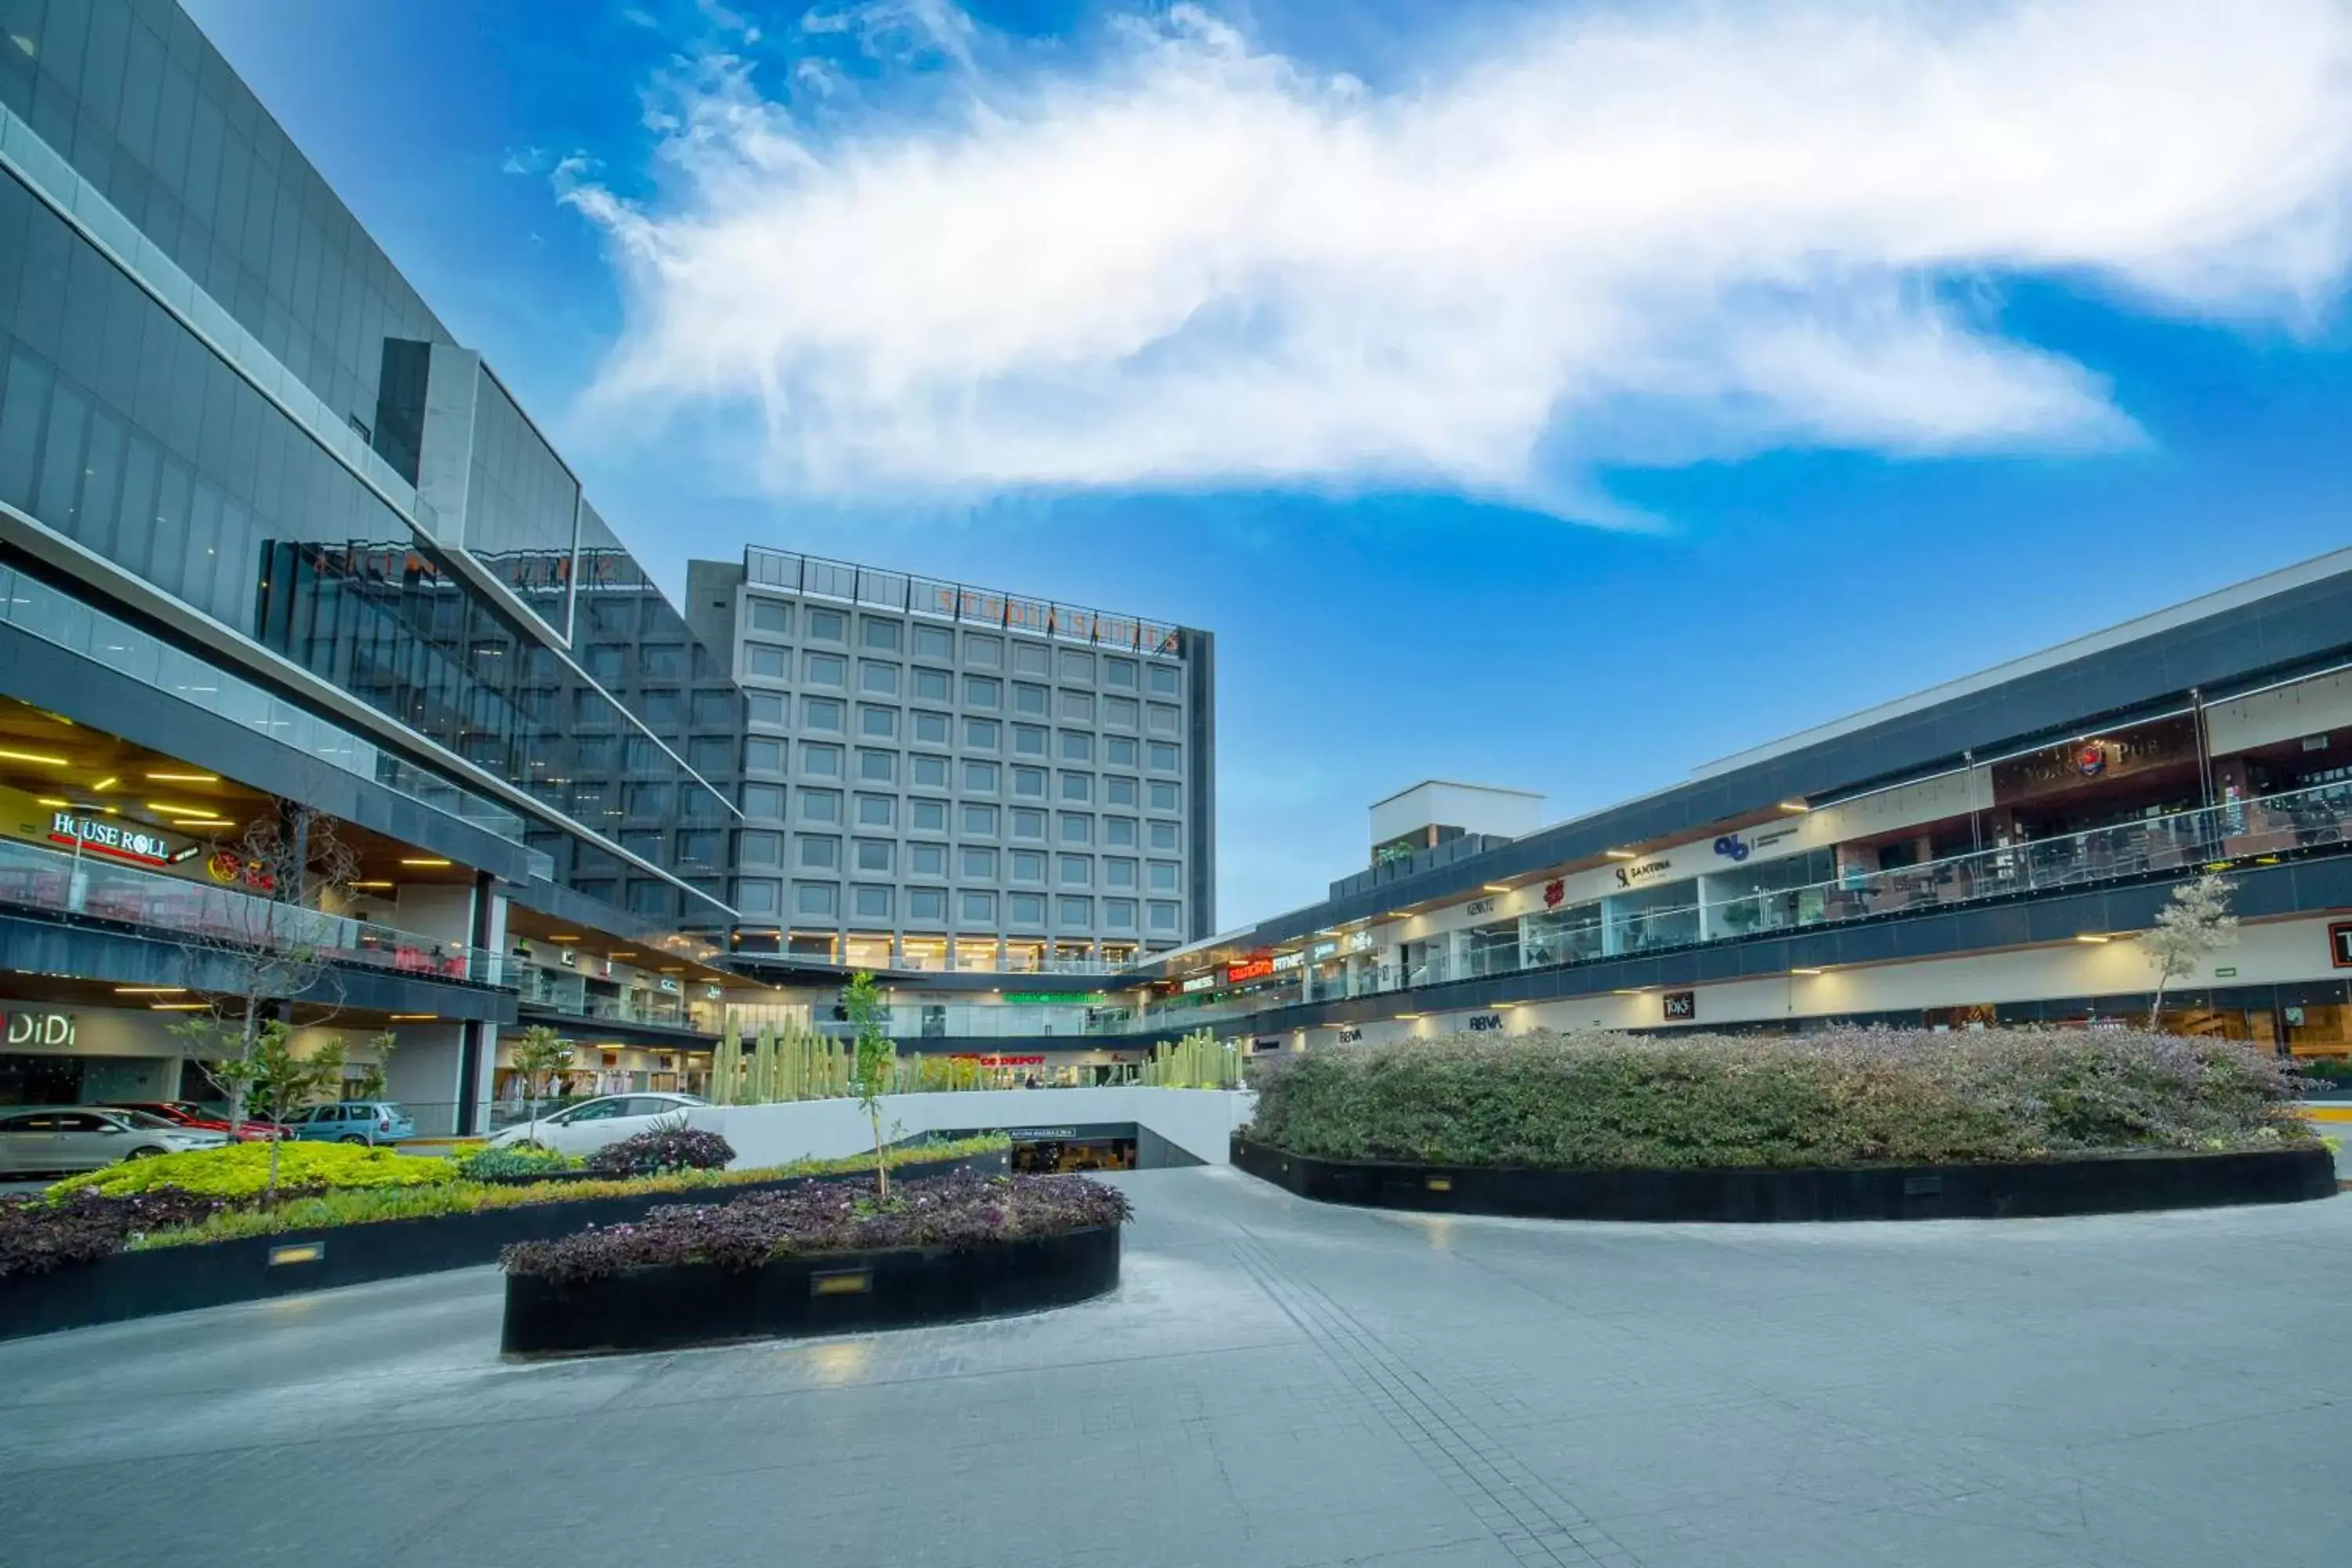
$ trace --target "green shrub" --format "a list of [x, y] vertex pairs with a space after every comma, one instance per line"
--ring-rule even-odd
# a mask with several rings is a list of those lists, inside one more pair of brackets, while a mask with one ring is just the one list
[[[245, 1142], [123, 1163], [63, 1180], [47, 1189], [53, 1196], [84, 1190], [121, 1196], [168, 1188], [240, 1203], [261, 1197], [268, 1179], [270, 1146], [265, 1142]], [[300, 1191], [395, 1188], [443, 1185], [458, 1179], [452, 1163], [440, 1158], [403, 1155], [388, 1149], [362, 1145], [291, 1141], [279, 1144], [278, 1188]]]
[[2275, 1057], [2233, 1041], [2123, 1030], [1993, 1030], [1940, 1034], [1882, 1029], [1842, 1029], [1808, 1037], [1457, 1036], [1385, 1047], [1323, 1048], [1264, 1064], [1251, 1137], [1285, 1149], [1328, 1158], [1399, 1160], [1438, 1164], [1635, 1169], [2012, 1161], [2137, 1149], [2232, 1149], [2310, 1144], [2312, 1132], [2294, 1112], [2293, 1079]]
[[580, 1170], [584, 1164], [579, 1157], [535, 1145], [515, 1144], [493, 1147], [486, 1144], [461, 1145], [452, 1152], [449, 1162], [462, 1180], [474, 1181], [546, 1175]]

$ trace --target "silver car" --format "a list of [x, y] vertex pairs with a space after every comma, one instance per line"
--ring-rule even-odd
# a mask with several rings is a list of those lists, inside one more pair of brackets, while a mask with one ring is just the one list
[[100, 1168], [124, 1160], [221, 1146], [228, 1141], [225, 1132], [185, 1128], [144, 1112], [83, 1106], [0, 1110], [0, 1173], [19, 1174], [73, 1173]]
[[685, 1122], [687, 1111], [710, 1104], [701, 1097], [676, 1092], [639, 1092], [590, 1100], [531, 1121], [526, 1121], [503, 1130], [488, 1141], [493, 1146], [509, 1146], [532, 1142], [553, 1151], [583, 1156], [658, 1125]]

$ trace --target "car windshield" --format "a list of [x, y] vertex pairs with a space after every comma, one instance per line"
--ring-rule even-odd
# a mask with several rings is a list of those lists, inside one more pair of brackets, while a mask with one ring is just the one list
[[113, 1118], [138, 1130], [176, 1131], [178, 1124], [145, 1111], [131, 1110], [115, 1110], [107, 1113]]

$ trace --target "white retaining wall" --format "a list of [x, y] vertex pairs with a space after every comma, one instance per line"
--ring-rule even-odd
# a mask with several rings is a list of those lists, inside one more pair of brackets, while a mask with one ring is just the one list
[[[1110, 1087], [940, 1092], [886, 1096], [882, 1102], [884, 1139], [892, 1142], [933, 1131], [1133, 1122], [1210, 1163], [1228, 1163], [1230, 1132], [1248, 1120], [1255, 1105], [1254, 1092], [1114, 1086]], [[856, 1101], [847, 1099], [699, 1109], [688, 1113], [691, 1125], [720, 1132], [736, 1150], [738, 1167], [767, 1166], [805, 1158], [834, 1158], [872, 1149], [871, 1130]]]

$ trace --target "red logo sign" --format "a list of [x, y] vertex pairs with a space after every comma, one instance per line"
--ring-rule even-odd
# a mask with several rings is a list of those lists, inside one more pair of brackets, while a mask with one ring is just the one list
[[2081, 747], [2076, 755], [2076, 764], [2079, 773], [2084, 776], [2095, 776], [2103, 772], [2105, 764], [2105, 749], [2095, 743]]
[[1274, 971], [1272, 958], [1255, 959], [1227, 967], [1227, 980], [1229, 984], [1238, 984], [1272, 974]]
[[1555, 878], [1545, 886], [1542, 896], [1545, 906], [1549, 909], [1557, 907], [1564, 899], [1564, 879]]

